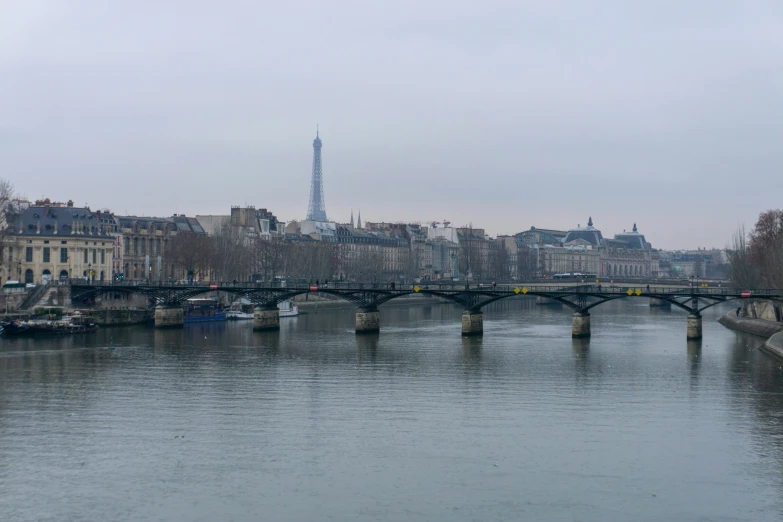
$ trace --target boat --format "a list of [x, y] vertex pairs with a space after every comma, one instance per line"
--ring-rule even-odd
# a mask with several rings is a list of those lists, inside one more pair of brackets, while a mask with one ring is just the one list
[[186, 300], [183, 314], [183, 323], [209, 322], [224, 321], [228, 318], [226, 312], [220, 307], [217, 299], [211, 298], [194, 298]]
[[34, 320], [20, 321], [22, 320], [11, 321], [2, 325], [2, 331], [3, 335], [18, 336], [70, 335], [77, 334], [92, 333], [98, 331], [98, 325], [94, 323], [90, 317], [76, 313], [69, 316], [64, 316], [60, 319]]
[[[237, 303], [231, 306], [232, 309], [226, 313], [227, 319], [232, 320], [250, 320], [254, 319], [253, 305], [246, 303]], [[279, 310], [279, 317], [291, 317], [299, 315], [298, 307], [290, 301], [283, 301], [277, 305]]]
[[298, 307], [290, 301], [284, 301], [278, 304], [279, 312], [279, 317], [291, 317], [299, 315]]
[[226, 314], [228, 320], [251, 320], [255, 317], [253, 313], [244, 312], [240, 310], [229, 310]]

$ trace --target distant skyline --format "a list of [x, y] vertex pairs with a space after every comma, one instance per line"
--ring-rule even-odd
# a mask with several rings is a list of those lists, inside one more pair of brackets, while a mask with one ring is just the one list
[[369, 2], [216, 3], [179, 0], [122, 4], [94, 0], [5, 2], [0, 20], [0, 174], [31, 200], [44, 197], [141, 215], [227, 214], [231, 205], [264, 206], [286, 221], [307, 216], [315, 127], [320, 124], [325, 205], [329, 219], [345, 222], [360, 209], [364, 221], [451, 221], [456, 227], [471, 223], [493, 235], [518, 233], [532, 226], [567, 230], [589, 218], [609, 237], [636, 224], [655, 248], [724, 247], [738, 223], [750, 228], [764, 209], [780, 208], [783, 122], [783, 3], [763, 1], [693, 0], [564, 2], [492, 1], [481, 3], [400, 1], [387, 5]]

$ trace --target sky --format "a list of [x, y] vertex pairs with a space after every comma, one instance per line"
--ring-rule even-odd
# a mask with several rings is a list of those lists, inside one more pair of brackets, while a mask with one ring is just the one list
[[566, 229], [585, 224], [590, 216], [606, 238], [636, 225], [656, 248], [724, 247], [739, 223], [751, 227], [762, 210], [783, 207], [783, 2], [746, 0], [440, 1], [210, 1], [0, 0], [0, 176], [13, 182], [18, 192], [31, 199], [44, 197], [132, 215], [228, 214], [232, 204], [268, 208], [283, 220], [304, 219], [307, 210], [316, 124], [322, 140], [325, 202], [328, 218], [347, 223], [352, 209], [368, 221], [443, 221], [485, 229], [490, 234], [513, 234], [532, 227]]

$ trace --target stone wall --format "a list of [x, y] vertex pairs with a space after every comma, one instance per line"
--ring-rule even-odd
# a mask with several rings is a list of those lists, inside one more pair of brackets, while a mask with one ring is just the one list
[[719, 319], [719, 323], [729, 328], [756, 335], [767, 338], [779, 332], [783, 331], [783, 323], [754, 318], [750, 317], [746, 317], [741, 314], [737, 316], [736, 311], [731, 311]]
[[783, 333], [780, 332], [773, 335], [762, 345], [761, 349], [766, 352], [778, 358], [783, 359]]
[[781, 322], [781, 318], [783, 318], [783, 305], [772, 301], [756, 300], [752, 300], [743, 303], [741, 307], [740, 316], [774, 322]]

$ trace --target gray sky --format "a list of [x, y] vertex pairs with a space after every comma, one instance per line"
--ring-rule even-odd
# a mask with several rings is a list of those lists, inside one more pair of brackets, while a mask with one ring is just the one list
[[654, 1], [397, 1], [309, 2], [208, 1], [0, 0], [0, 173], [29, 198], [46, 197], [141, 215], [225, 214], [233, 204], [267, 207], [285, 221], [306, 216], [315, 125], [321, 124], [327, 214], [332, 220], [347, 221], [352, 208], [369, 221], [450, 221], [510, 234], [535, 226], [566, 229], [592, 219], [607, 237], [637, 224], [654, 246], [664, 248], [723, 247], [737, 223], [753, 224], [761, 210], [782, 207], [783, 119], [783, 1], [658, 0]]

